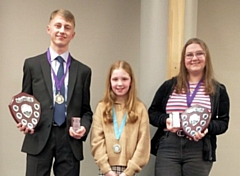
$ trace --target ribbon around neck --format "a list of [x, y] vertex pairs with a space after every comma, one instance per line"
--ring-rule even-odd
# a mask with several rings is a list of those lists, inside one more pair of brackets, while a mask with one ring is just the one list
[[[203, 80], [200, 80], [194, 90], [193, 94], [190, 96], [190, 91], [187, 91], [186, 97], [187, 101], [187, 106], [190, 107], [191, 107], [191, 104], [196, 95], [196, 94], [199, 89], [200, 85], [202, 81]], [[188, 81], [188, 89], [190, 89], [190, 86]]]
[[123, 130], [126, 123], [127, 115], [127, 113], [125, 113], [119, 128], [118, 127], [117, 119], [116, 114], [115, 108], [114, 107], [112, 108], [113, 112], [113, 121], [115, 136], [117, 140], [119, 140]]
[[54, 71], [51, 64], [51, 57], [50, 52], [48, 47], [47, 53], [47, 57], [49, 64], [50, 64], [53, 75], [57, 90], [60, 91], [60, 89], [63, 84], [63, 82], [69, 69], [69, 68], [71, 61], [71, 56], [69, 52], [69, 54], [67, 62], [66, 71], [64, 73], [63, 78], [62, 76], [61, 80], [58, 80], [57, 76]]

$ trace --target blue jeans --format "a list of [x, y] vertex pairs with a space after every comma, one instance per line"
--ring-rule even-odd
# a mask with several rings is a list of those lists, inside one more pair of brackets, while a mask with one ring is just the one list
[[203, 144], [202, 140], [197, 142], [190, 140], [185, 137], [179, 137], [176, 133], [166, 132], [165, 131], [165, 135], [160, 138], [159, 146], [156, 157], [155, 168], [155, 176], [208, 176], [212, 167], [212, 162], [203, 160]]

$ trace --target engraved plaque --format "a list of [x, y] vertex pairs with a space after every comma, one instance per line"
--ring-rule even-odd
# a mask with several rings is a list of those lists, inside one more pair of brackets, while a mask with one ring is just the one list
[[40, 103], [31, 95], [23, 92], [14, 96], [11, 101], [9, 105], [10, 113], [11, 111], [12, 116], [16, 122], [17, 123], [21, 123], [28, 128], [31, 129], [35, 128], [38, 123], [40, 119], [41, 114], [41, 110]]
[[201, 106], [197, 105], [198, 106], [193, 106], [189, 108], [186, 109], [184, 113], [181, 114], [181, 126], [185, 134], [191, 137], [195, 136], [196, 133], [200, 131], [200, 132], [204, 132], [204, 131], [208, 126], [211, 119], [211, 113], [205, 108]]

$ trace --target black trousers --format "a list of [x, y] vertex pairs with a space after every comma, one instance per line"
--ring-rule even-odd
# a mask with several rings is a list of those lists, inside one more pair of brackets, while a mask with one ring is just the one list
[[155, 168], [155, 176], [208, 176], [212, 167], [212, 162], [203, 160], [203, 144], [202, 140], [197, 142], [190, 140], [185, 136], [179, 137], [176, 133], [166, 132], [165, 131], [165, 135], [160, 138], [159, 146], [156, 157]]
[[67, 138], [66, 128], [64, 125], [63, 127], [53, 126], [52, 129], [51, 134], [48, 140], [47, 144], [41, 153], [37, 155], [33, 155], [27, 154], [27, 161], [26, 176], [50, 176], [52, 165], [53, 167], [53, 171], [55, 176], [79, 176], [80, 170], [80, 163], [75, 157], [71, 149], [70, 143], [69, 142]]

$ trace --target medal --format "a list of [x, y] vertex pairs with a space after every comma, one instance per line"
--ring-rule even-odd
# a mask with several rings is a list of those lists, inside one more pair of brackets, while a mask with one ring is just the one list
[[[115, 108], [111, 109], [113, 110], [113, 121], [115, 136], [117, 140], [119, 140], [122, 133], [125, 125], [126, 123], [127, 114], [126, 112], [121, 123], [120, 127], [118, 129], [117, 119], [116, 115]], [[113, 152], [117, 154], [121, 152], [121, 146], [119, 144], [115, 144], [114, 146], [113, 144]]]
[[64, 102], [64, 98], [60, 93], [59, 91], [55, 98], [55, 102], [59, 104], [62, 104]]
[[116, 154], [121, 152], [121, 146], [119, 144], [115, 144], [114, 146], [113, 144], [113, 150], [115, 154], [116, 152]]
[[[64, 103], [65, 99], [64, 101], [64, 96], [60, 94], [61, 87], [65, 88], [64, 87], [64, 81], [68, 71], [69, 71], [69, 67], [71, 63], [71, 57], [70, 53], [69, 53], [66, 65], [66, 70], [61, 78], [58, 78], [54, 71], [52, 66], [51, 63], [51, 57], [49, 49], [47, 51], [47, 57], [49, 64], [50, 64], [53, 76], [56, 86], [56, 90], [60, 91], [56, 94], [55, 98], [55, 102], [58, 104], [60, 104]], [[64, 94], [63, 92], [62, 94]]]

